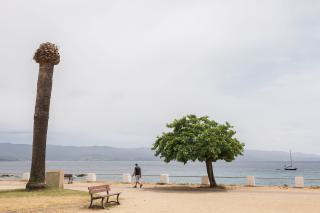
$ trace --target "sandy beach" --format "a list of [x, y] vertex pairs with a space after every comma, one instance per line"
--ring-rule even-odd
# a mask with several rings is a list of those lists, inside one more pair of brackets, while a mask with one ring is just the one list
[[[107, 183], [112, 185], [112, 190], [122, 192], [121, 199], [121, 205], [112, 207], [105, 210], [90, 210], [86, 209], [88, 199], [78, 207], [76, 204], [69, 206], [56, 206], [55, 209], [22, 211], [20, 212], [100, 212], [109, 211], [107, 212], [122, 213], [134, 212], [145, 213], [163, 213], [167, 212], [186, 213], [191, 213], [195, 212], [202, 213], [212, 212], [227, 213], [232, 213], [236, 212], [241, 213], [273, 213], [277, 212], [286, 213], [298, 213], [303, 212], [314, 213], [318, 213], [320, 208], [319, 197], [320, 199], [320, 189], [316, 188], [306, 188], [302, 189], [279, 187], [255, 187], [233, 186], [227, 186], [227, 189], [212, 190], [207, 188], [203, 188], [198, 185], [167, 185], [147, 184], [141, 189], [134, 189], [130, 184], [111, 183]], [[9, 189], [23, 188], [25, 183], [16, 181], [0, 181], [0, 190]], [[83, 183], [77, 182], [73, 184], [65, 185], [65, 189], [71, 189], [85, 191], [89, 185], [97, 185], [106, 183]], [[0, 212], [5, 203], [10, 203], [10, 198], [0, 198]], [[55, 198], [47, 198], [50, 200]]]

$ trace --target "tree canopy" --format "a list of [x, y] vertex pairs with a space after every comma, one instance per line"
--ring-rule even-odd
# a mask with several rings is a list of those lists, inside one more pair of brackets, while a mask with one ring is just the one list
[[[213, 120], [210, 120], [208, 116], [198, 117], [195, 115], [187, 115], [180, 119], [176, 119], [171, 123], [167, 124], [167, 126], [170, 130], [157, 137], [152, 149], [155, 151], [155, 155], [163, 158], [165, 162], [169, 162], [175, 160], [185, 164], [189, 161], [198, 161], [202, 162], [204, 161], [208, 164], [214, 162], [218, 160], [224, 160], [228, 162], [233, 161], [237, 155], [242, 155], [244, 148], [244, 144], [234, 137], [236, 132], [231, 125], [227, 122], [224, 124], [220, 124]], [[209, 180], [211, 172], [213, 177], [213, 171], [209, 171], [208, 170]]]

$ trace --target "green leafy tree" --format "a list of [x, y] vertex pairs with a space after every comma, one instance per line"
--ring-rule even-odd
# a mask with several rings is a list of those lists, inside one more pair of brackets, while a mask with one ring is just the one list
[[209, 119], [207, 116], [202, 117], [198, 117], [194, 115], [188, 115], [179, 119], [175, 119], [172, 123], [166, 124], [170, 131], [162, 133], [162, 135], [157, 137], [156, 141], [153, 145], [152, 150], [154, 150], [156, 156], [160, 156], [167, 163], [173, 160], [179, 161], [185, 164], [189, 161], [196, 161], [205, 162], [210, 185], [210, 187], [216, 187], [217, 185], [214, 177], [213, 168], [213, 163], [219, 160], [223, 160], [230, 162], [234, 160], [237, 155], [242, 155], [244, 148], [244, 143], [240, 142], [234, 137], [236, 133], [233, 128], [229, 123], [221, 124]]

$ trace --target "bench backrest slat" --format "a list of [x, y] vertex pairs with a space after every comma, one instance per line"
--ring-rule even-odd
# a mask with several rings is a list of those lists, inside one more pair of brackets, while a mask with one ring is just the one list
[[96, 186], [88, 187], [89, 193], [89, 194], [93, 194], [101, 192], [109, 192], [110, 190], [110, 186], [108, 185], [99, 185], [101, 186]]

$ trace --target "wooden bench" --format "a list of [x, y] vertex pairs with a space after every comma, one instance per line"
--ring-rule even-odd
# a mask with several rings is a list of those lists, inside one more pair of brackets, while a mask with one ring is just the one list
[[68, 184], [72, 184], [74, 179], [72, 174], [64, 174], [64, 178], [68, 178]]
[[[111, 189], [109, 185], [99, 185], [101, 186], [96, 186], [88, 187], [89, 193], [91, 197], [91, 200], [89, 208], [92, 208], [93, 206], [93, 201], [97, 199], [101, 199], [101, 204], [102, 208], [105, 208], [104, 201], [105, 197], [106, 199], [105, 205], [106, 204], [111, 203], [115, 203], [119, 205], [120, 205], [119, 199], [120, 193], [121, 192], [114, 193], [110, 193]], [[109, 197], [113, 197], [111, 196], [116, 196], [118, 200], [114, 201], [109, 201]]]

